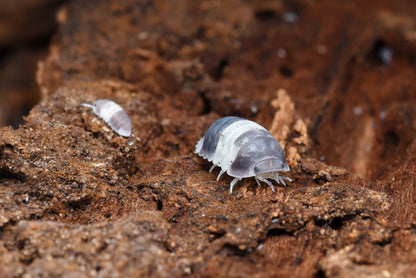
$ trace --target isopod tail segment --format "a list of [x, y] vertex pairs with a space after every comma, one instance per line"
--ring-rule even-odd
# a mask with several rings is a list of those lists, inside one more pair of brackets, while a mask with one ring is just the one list
[[118, 134], [124, 137], [129, 137], [132, 132], [132, 124], [130, 118], [120, 105], [108, 99], [99, 99], [92, 104], [82, 103], [81, 106], [92, 108], [94, 113], [101, 118]]
[[285, 158], [283, 149], [273, 136], [263, 127], [254, 122], [237, 117], [230, 116], [215, 121], [208, 130], [206, 135], [199, 140], [196, 146], [195, 152], [204, 158], [213, 163], [210, 172], [218, 165], [221, 169], [216, 181], [218, 181], [221, 176], [225, 172], [234, 178], [230, 185], [230, 192], [232, 193], [234, 185], [241, 179], [251, 177], [255, 177], [256, 182], [260, 185], [259, 181], [263, 181], [270, 186], [273, 192], [275, 192], [273, 185], [268, 179], [272, 179], [279, 183], [286, 185], [284, 180], [292, 181], [290, 178], [279, 176], [279, 172], [285, 172], [290, 170]]

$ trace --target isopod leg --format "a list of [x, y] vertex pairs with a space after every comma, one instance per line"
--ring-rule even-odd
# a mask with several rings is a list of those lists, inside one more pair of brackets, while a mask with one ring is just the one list
[[258, 181], [257, 177], [255, 177], [256, 183], [259, 185], [257, 186], [261, 186], [259, 180]]
[[[260, 178], [260, 176], [258, 179], [263, 182], [264, 182], [270, 186], [273, 192], [275, 192], [273, 184], [271, 182], [264, 178]], [[257, 176], [256, 179], [257, 181]]]
[[291, 182], [293, 181], [288, 177], [282, 177], [280, 178], [285, 179]]
[[276, 182], [281, 183], [285, 186], [287, 185], [285, 183], [284, 180], [287, 180], [291, 182], [293, 181], [288, 177], [287, 177], [276, 175], [274, 178]]
[[217, 178], [217, 182], [219, 180], [221, 176], [225, 171], [221, 170]]
[[209, 171], [210, 174], [212, 171], [216, 166], [215, 163], [214, 166], [213, 164]]
[[230, 184], [230, 193], [232, 193], [234, 185], [241, 179], [238, 178], [234, 178]]

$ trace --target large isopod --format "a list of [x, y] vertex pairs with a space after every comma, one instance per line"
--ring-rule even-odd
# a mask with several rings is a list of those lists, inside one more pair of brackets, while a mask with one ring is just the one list
[[215, 121], [208, 130], [205, 136], [198, 141], [195, 152], [204, 158], [213, 163], [210, 172], [218, 165], [221, 169], [216, 181], [218, 181], [222, 174], [226, 172], [230, 176], [234, 177], [230, 185], [230, 192], [232, 193], [234, 185], [243, 178], [254, 177], [258, 185], [260, 185], [259, 180], [264, 182], [269, 185], [274, 193], [274, 188], [272, 183], [267, 179], [272, 179], [285, 185], [284, 180], [292, 181], [287, 177], [279, 176], [279, 172], [285, 172], [291, 170], [286, 161], [283, 149], [274, 137], [262, 126], [252, 121], [237, 117], [232, 116], [228, 116]]

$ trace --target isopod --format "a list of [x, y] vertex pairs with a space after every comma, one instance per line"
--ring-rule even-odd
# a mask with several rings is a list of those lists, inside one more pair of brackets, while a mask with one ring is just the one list
[[196, 145], [195, 153], [213, 163], [210, 172], [217, 166], [222, 168], [216, 180], [218, 181], [222, 174], [226, 172], [229, 176], [234, 177], [230, 185], [230, 192], [232, 193], [234, 185], [243, 178], [254, 177], [260, 187], [259, 179], [269, 185], [274, 193], [274, 188], [272, 183], [267, 179], [272, 179], [285, 185], [284, 180], [292, 181], [290, 178], [279, 176], [279, 172], [288, 172], [290, 168], [286, 161], [283, 149], [274, 137], [262, 126], [252, 121], [233, 116], [228, 116], [215, 121], [209, 128], [205, 136], [200, 139]]
[[100, 99], [91, 104], [84, 103], [80, 105], [92, 108], [94, 113], [101, 118], [118, 134], [124, 137], [129, 137], [132, 132], [132, 124], [130, 118], [120, 105], [108, 99]]

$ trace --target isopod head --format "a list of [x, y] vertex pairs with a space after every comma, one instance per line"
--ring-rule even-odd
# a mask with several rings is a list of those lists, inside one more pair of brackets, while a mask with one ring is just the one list
[[258, 162], [254, 165], [253, 169], [255, 173], [255, 179], [259, 185], [258, 179], [268, 184], [271, 188], [274, 193], [274, 188], [271, 182], [266, 179], [272, 179], [285, 185], [284, 179], [291, 181], [291, 179], [287, 177], [280, 176], [278, 172], [285, 172], [290, 171], [290, 167], [286, 162], [279, 159], [273, 158], [262, 160]]
[[268, 176], [272, 176], [277, 172], [285, 172], [290, 170], [290, 169], [287, 163], [279, 159], [273, 158], [269, 158], [256, 162], [253, 168], [253, 169], [257, 177], [258, 176], [262, 176], [266, 177]]

